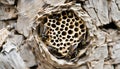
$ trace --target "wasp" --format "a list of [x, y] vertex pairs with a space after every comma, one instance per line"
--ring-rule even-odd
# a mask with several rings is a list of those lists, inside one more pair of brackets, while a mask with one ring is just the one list
[[49, 28], [47, 27], [42, 23], [39, 24], [38, 33], [40, 37], [41, 37], [42, 41], [46, 41], [47, 40], [49, 36], [48, 37]]

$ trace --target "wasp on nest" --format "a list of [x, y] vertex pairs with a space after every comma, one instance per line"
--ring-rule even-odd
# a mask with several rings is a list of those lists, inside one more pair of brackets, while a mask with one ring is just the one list
[[[51, 12], [53, 13], [46, 14], [42, 16], [42, 21], [40, 24], [40, 27], [39, 34], [42, 40], [46, 45], [48, 48], [48, 49], [51, 53], [52, 54], [58, 58], [70, 58], [70, 59], [75, 57], [77, 55], [76, 51], [79, 52], [80, 47], [79, 45], [83, 46], [82, 45], [81, 41], [82, 42], [85, 38], [85, 37], [87, 30], [86, 26], [85, 21], [74, 12], [74, 10], [70, 9], [67, 10], [64, 10], [56, 12]], [[38, 20], [41, 19], [41, 18], [38, 18]]]

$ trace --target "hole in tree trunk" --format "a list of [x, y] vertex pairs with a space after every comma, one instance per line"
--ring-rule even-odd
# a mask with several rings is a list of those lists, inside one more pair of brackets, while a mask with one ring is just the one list
[[112, 22], [111, 23], [101, 26], [100, 27], [100, 28], [109, 29], [118, 29], [118, 27], [114, 24], [116, 23]]

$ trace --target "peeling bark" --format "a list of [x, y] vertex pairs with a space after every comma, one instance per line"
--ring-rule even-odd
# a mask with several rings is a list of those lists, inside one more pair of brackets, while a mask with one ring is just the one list
[[[73, 0], [75, 1], [67, 0], [18, 0], [0, 0], [0, 69], [120, 69], [120, 30], [120, 0]], [[39, 22], [39, 20], [37, 24], [37, 17], [42, 17], [44, 14], [60, 10], [61, 8], [64, 9], [69, 8], [69, 7], [75, 10], [79, 17], [80, 16], [86, 23], [86, 25], [88, 30], [89, 36], [88, 38], [90, 38], [89, 47], [85, 48], [87, 50], [82, 50], [79, 52], [85, 52], [85, 55], [76, 59], [75, 62], [69, 61], [67, 61], [63, 59], [58, 59], [51, 54], [46, 47], [46, 46], [42, 40], [38, 38], [38, 34], [36, 32]], [[37, 15], [39, 14], [40, 16]]]

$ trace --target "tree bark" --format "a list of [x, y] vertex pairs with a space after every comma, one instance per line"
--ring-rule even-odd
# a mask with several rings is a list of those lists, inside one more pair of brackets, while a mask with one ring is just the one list
[[[120, 0], [0, 0], [0, 69], [120, 69], [120, 30]], [[80, 52], [84, 52], [85, 51], [86, 56], [80, 57], [74, 62], [70, 61], [67, 61], [63, 59], [58, 59], [49, 52], [44, 43], [41, 39], [40, 40], [37, 33], [36, 33], [38, 25], [36, 20], [38, 16], [38, 13], [40, 16], [38, 17], [42, 17], [44, 14], [59, 10], [60, 9], [66, 9], [69, 7], [74, 10], [78, 13], [78, 16], [82, 17], [86, 24], [88, 31], [88, 38], [90, 38], [89, 45], [90, 46], [86, 48], [80, 51]]]

